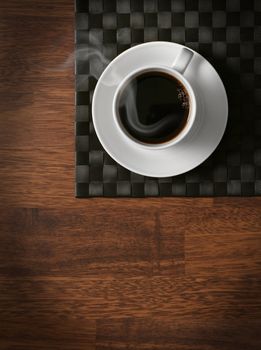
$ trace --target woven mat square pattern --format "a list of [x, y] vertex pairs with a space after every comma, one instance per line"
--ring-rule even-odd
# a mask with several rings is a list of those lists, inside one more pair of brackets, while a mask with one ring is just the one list
[[[109, 197], [184, 196], [246, 196], [261, 195], [261, 0], [198, 0], [76, 0], [76, 197], [104, 196]], [[227, 91], [229, 102], [229, 120], [225, 134], [220, 144], [213, 154], [202, 164], [190, 172], [178, 176], [166, 178], [153, 178], [141, 176], [127, 170], [115, 162], [103, 149], [94, 131], [91, 113], [91, 101], [97, 78], [108, 63], [120, 53], [132, 46], [145, 42], [158, 40], [176, 42], [187, 46], [197, 51], [210, 61], [221, 76]], [[91, 54], [93, 49], [98, 47], [100, 54]]]

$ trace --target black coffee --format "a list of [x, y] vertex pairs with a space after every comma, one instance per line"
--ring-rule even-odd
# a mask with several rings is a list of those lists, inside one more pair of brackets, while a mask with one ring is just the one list
[[145, 143], [163, 143], [176, 137], [184, 128], [187, 122], [189, 111], [189, 96], [184, 86], [176, 79], [172, 76], [162, 72], [147, 72], [138, 76], [132, 80], [124, 87], [119, 96], [118, 108], [120, 121], [128, 133], [134, 138]]

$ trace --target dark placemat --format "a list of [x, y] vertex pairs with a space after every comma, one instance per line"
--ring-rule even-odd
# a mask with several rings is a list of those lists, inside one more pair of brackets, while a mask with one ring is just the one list
[[[102, 196], [115, 197], [174, 196], [226, 196], [233, 195], [244, 196], [261, 195], [261, 1], [247, 0], [132, 0], [76, 0], [76, 44], [77, 48], [76, 59], [76, 197]], [[91, 99], [97, 78], [108, 63], [121, 52], [140, 43], [159, 40], [176, 42], [187, 46], [197, 51], [209, 60], [219, 73], [225, 85], [229, 101], [229, 121], [224, 137], [215, 152], [202, 164], [190, 172], [170, 178], [153, 178], [141, 176], [127, 170], [115, 162], [104, 150], [98, 140], [93, 127], [91, 115]]]

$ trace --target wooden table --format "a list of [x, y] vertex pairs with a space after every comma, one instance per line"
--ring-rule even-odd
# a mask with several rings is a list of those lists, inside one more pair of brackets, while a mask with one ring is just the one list
[[71, 349], [107, 349], [189, 350], [236, 349], [261, 349], [261, 198], [147, 199], [94, 199], [78, 200], [74, 198], [74, 80], [73, 67], [64, 67], [63, 63], [73, 51], [74, 23], [74, 6], [72, 0], [2, 0], [0, 7], [1, 42], [0, 105], [1, 109], [0, 128], [0, 191], [1, 195], [0, 236], [0, 349]]

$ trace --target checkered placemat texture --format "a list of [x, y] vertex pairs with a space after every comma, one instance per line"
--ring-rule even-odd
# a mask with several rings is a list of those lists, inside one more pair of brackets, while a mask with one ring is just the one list
[[157, 196], [222, 196], [233, 195], [244, 196], [261, 195], [261, 0], [255, 0], [131, 0], [76, 0], [76, 46], [78, 50], [100, 42], [103, 55], [111, 61], [120, 53], [134, 45], [151, 41], [170, 41], [185, 45], [197, 51], [210, 61], [222, 78], [228, 95], [229, 105], [229, 119], [225, 135], [215, 152], [202, 164], [190, 172], [178, 176], [166, 178], [153, 178], [141, 176], [127, 170], [118, 164], [104, 151], [94, 131], [91, 115], [91, 100], [96, 81], [93, 75], [92, 60], [81, 60], [76, 53], [76, 197], [104, 196], [115, 197], [125, 196], [130, 197]]

